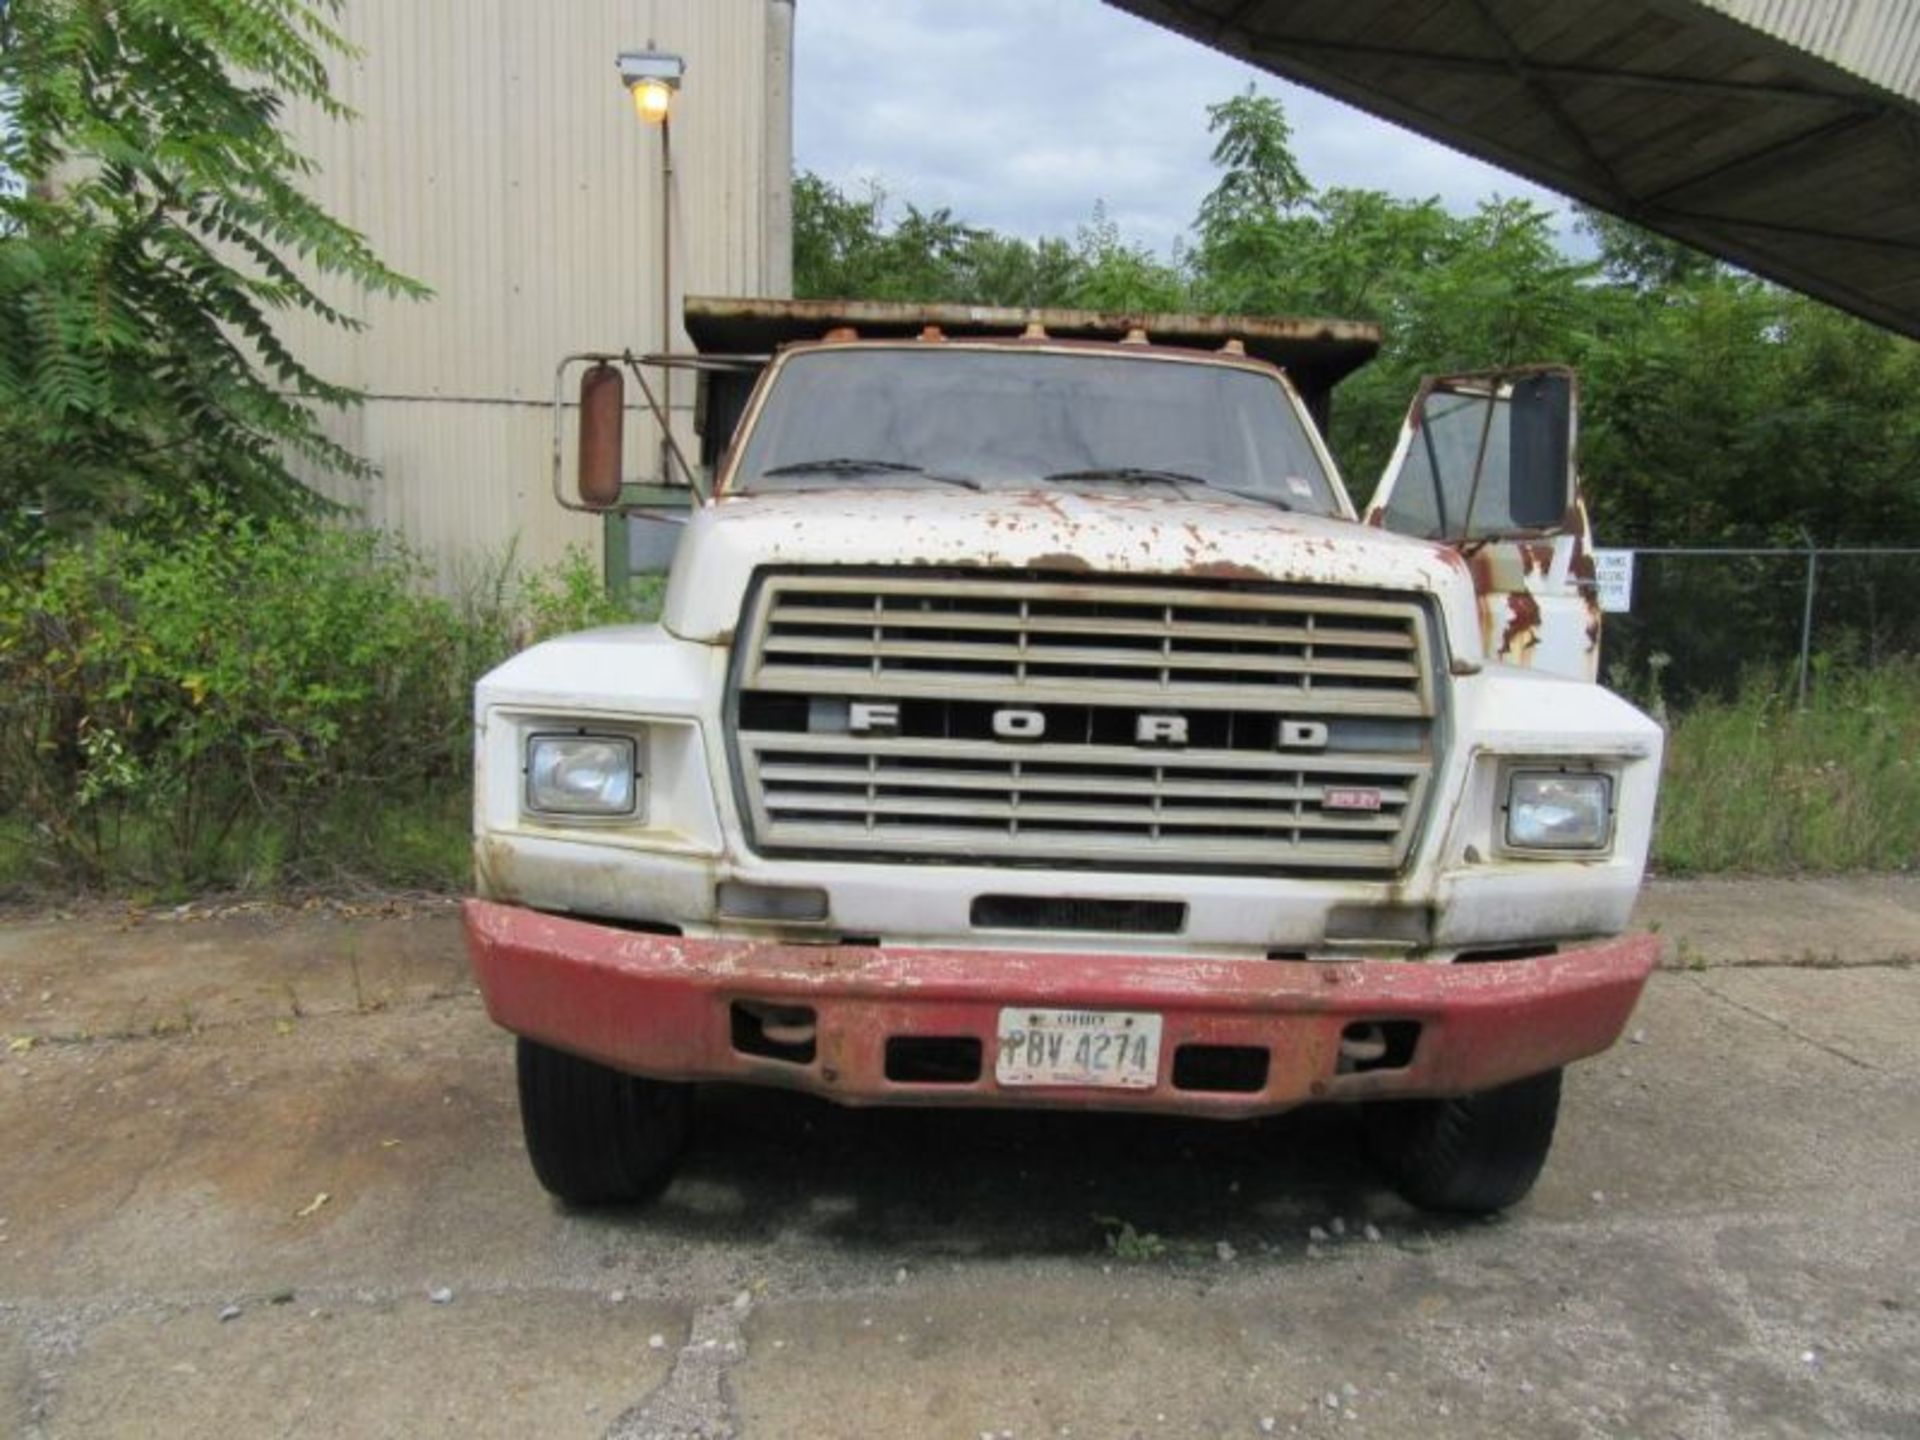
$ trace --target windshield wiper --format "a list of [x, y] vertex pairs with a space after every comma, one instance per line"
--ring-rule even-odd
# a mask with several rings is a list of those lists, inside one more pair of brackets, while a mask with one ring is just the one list
[[912, 473], [922, 472], [923, 467], [915, 464], [878, 459], [841, 456], [798, 461], [770, 468], [760, 473], [765, 476], [795, 475], [809, 473], [889, 472]]
[[1123, 481], [1157, 482], [1206, 485], [1211, 483], [1201, 477], [1180, 471], [1153, 467], [1115, 466], [1053, 472], [1042, 477], [1049, 482], [1100, 481], [1106, 480]]
[[824, 457], [816, 459], [792, 462], [763, 470], [758, 478], [822, 474], [892, 473], [917, 475], [929, 480], [975, 490], [981, 488], [977, 482], [966, 477], [934, 473], [917, 464], [864, 457]]
[[1195, 485], [1290, 511], [1295, 508], [1281, 497], [1232, 488], [1186, 472], [1152, 467], [1116, 466], [1049, 473], [1042, 478], [1047, 482], [1110, 481]]

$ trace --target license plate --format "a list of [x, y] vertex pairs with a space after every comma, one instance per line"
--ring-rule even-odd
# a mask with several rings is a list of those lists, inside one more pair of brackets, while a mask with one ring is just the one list
[[1154, 1013], [1007, 1008], [1000, 1011], [995, 1079], [1004, 1086], [1066, 1086], [1135, 1089], [1152, 1088], [1158, 1077], [1162, 1016]]

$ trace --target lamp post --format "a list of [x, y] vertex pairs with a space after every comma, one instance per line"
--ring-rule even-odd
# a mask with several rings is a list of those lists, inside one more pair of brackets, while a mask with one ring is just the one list
[[[623, 52], [617, 58], [618, 71], [640, 123], [659, 127], [661, 167], [660, 353], [667, 354], [672, 350], [672, 207], [673, 173], [670, 116], [686, 70], [684, 57], [656, 50], [650, 38], [646, 50]], [[662, 412], [670, 426], [673, 372], [670, 366], [661, 371]], [[666, 478], [668, 438], [663, 436], [658, 469], [663, 482]]]

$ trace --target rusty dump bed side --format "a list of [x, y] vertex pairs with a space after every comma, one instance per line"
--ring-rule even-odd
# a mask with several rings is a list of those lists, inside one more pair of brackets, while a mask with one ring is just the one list
[[1340, 380], [1372, 359], [1383, 341], [1379, 326], [1366, 322], [1321, 318], [1106, 312], [1060, 308], [991, 307], [962, 304], [841, 300], [787, 300], [690, 296], [684, 302], [684, 328], [701, 353], [768, 355], [785, 344], [822, 338], [829, 330], [850, 329], [861, 338], [910, 338], [932, 325], [948, 338], [1016, 337], [1036, 325], [1052, 339], [1118, 342], [1139, 331], [1154, 345], [1214, 351], [1236, 339], [1249, 355], [1284, 368], [1316, 415], [1323, 413], [1325, 398]]

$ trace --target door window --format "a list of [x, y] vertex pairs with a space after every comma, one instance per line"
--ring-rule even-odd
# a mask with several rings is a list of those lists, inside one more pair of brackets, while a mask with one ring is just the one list
[[1572, 381], [1566, 373], [1542, 372], [1514, 376], [1461, 378], [1437, 382], [1424, 393], [1399, 473], [1394, 477], [1384, 519], [1388, 529], [1429, 539], [1457, 541], [1550, 530], [1561, 526], [1571, 500], [1570, 448]]

